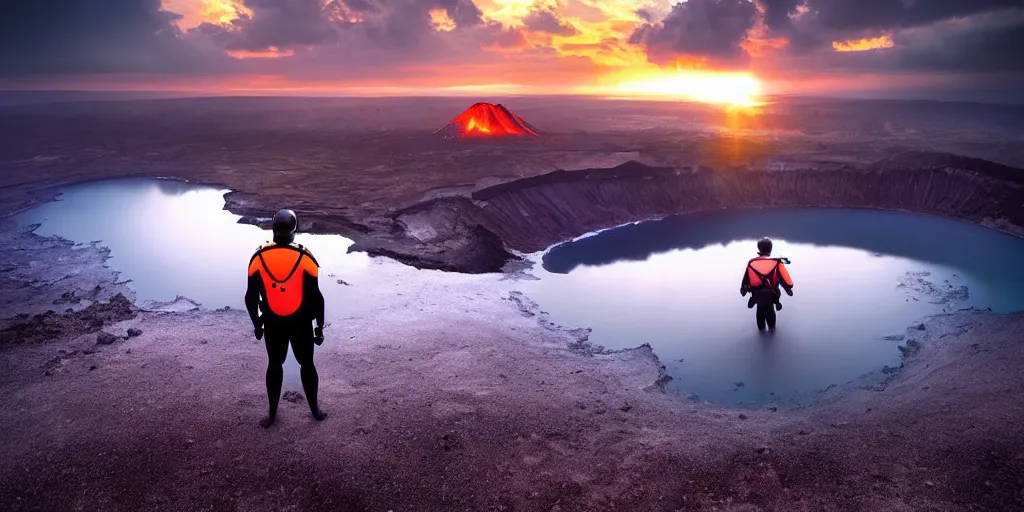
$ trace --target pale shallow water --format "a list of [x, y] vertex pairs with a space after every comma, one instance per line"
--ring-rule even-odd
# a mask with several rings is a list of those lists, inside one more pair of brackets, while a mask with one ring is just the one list
[[[255, 226], [238, 223], [239, 216], [224, 210], [224, 190], [167, 180], [125, 179], [93, 182], [64, 188], [56, 201], [44, 204], [22, 214], [19, 219], [23, 225], [40, 224], [35, 233], [44, 236], [56, 235], [80, 243], [97, 242], [111, 251], [107, 264], [131, 282], [127, 285], [136, 293], [138, 303], [173, 301], [180, 294], [208, 309], [225, 307], [244, 308], [247, 263], [257, 247], [269, 240], [271, 234]], [[362, 253], [345, 254], [352, 241], [340, 236], [298, 233], [296, 241], [310, 248], [325, 273], [350, 275], [362, 273], [369, 265], [369, 257]]]
[[[1024, 309], [1024, 241], [965, 223], [933, 217], [886, 212], [843, 210], [775, 210], [700, 214], [620, 227], [553, 248], [541, 255], [545, 268], [534, 269], [540, 281], [518, 281], [513, 286], [541, 304], [561, 325], [593, 327], [591, 341], [612, 348], [630, 348], [649, 341], [673, 377], [669, 390], [719, 403], [792, 405], [806, 402], [816, 389], [844, 383], [884, 365], [899, 365], [898, 341], [883, 337], [903, 333], [907, 326], [926, 315], [973, 306], [1003, 312]], [[239, 217], [224, 210], [223, 190], [166, 180], [127, 179], [93, 182], [65, 188], [57, 200], [21, 214], [22, 225], [38, 224], [36, 234], [60, 236], [79, 243], [95, 242], [110, 249], [109, 267], [121, 273], [142, 306], [186, 296], [206, 309], [242, 308], [248, 258], [271, 234], [252, 225], [238, 224]], [[297, 241], [311, 248], [321, 265], [321, 286], [328, 304], [328, 322], [344, 323], [383, 293], [399, 303], [386, 306], [416, 308], [419, 300], [446, 300], [443, 296], [420, 297], [404, 293], [411, 280], [423, 281], [440, 290], [473, 277], [425, 271], [347, 251], [352, 242], [342, 236], [298, 234]], [[775, 255], [791, 257], [797, 296], [784, 298], [778, 331], [770, 339], [759, 335], [738, 289], [744, 263], [753, 255], [754, 240], [768, 233], [776, 239]], [[297, 367], [290, 355], [286, 368], [286, 389], [298, 389]], [[496, 296], [504, 296], [510, 283], [493, 282]], [[960, 287], [968, 287], [965, 301]]]
[[[173, 301], [181, 295], [207, 309], [227, 307], [243, 309], [249, 259], [259, 245], [269, 240], [271, 233], [255, 226], [237, 223], [239, 216], [224, 210], [225, 190], [168, 180], [118, 179], [92, 182], [63, 188], [56, 201], [43, 204], [19, 215], [22, 226], [39, 225], [35, 233], [44, 236], [55, 235], [79, 243], [95, 243], [110, 250], [109, 267], [118, 272], [135, 294], [137, 303], [146, 306]], [[321, 265], [320, 284], [329, 308], [328, 318], [343, 316], [352, 303], [346, 296], [347, 286], [338, 284], [338, 278], [350, 283], [370, 280], [371, 259], [364, 253], [346, 253], [352, 241], [341, 236], [298, 233], [296, 241], [308, 247]], [[298, 389], [298, 367], [289, 349], [286, 370], [288, 389]]]
[[[624, 226], [565, 243], [533, 257], [544, 264], [534, 272], [539, 281], [524, 281], [519, 288], [561, 325], [593, 327], [590, 341], [614, 350], [650, 343], [672, 377], [669, 390], [702, 400], [728, 404], [792, 406], [812, 402], [816, 390], [846, 383], [887, 365], [899, 366], [901, 340], [885, 338], [903, 334], [908, 326], [929, 315], [971, 307], [1006, 313], [1024, 308], [1024, 240], [967, 223], [932, 216], [851, 209], [784, 209], [703, 213]], [[796, 296], [784, 296], [776, 333], [764, 336], [756, 330], [754, 315], [738, 292], [746, 261], [755, 255], [757, 238], [768, 235], [776, 241], [773, 256], [790, 257]]]

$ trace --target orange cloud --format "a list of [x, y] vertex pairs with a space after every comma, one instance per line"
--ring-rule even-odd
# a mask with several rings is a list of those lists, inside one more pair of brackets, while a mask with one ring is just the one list
[[838, 41], [833, 41], [832, 44], [833, 49], [838, 52], [853, 52], [866, 51], [880, 49], [892, 48], [895, 45], [890, 35], [883, 35], [872, 38], [863, 38], [858, 40]]
[[740, 47], [749, 54], [752, 58], [761, 58], [771, 51], [781, 49], [787, 47], [790, 42], [784, 38], [765, 38], [749, 36], [746, 40], [740, 43]]
[[438, 31], [447, 32], [454, 30], [456, 28], [456, 24], [444, 9], [434, 9], [429, 11], [430, 21], [433, 28]]
[[266, 51], [231, 50], [227, 50], [228, 55], [237, 59], [252, 59], [289, 57], [295, 54], [294, 50], [289, 49], [283, 51], [275, 47], [271, 47]]
[[178, 27], [183, 30], [191, 29], [205, 22], [222, 25], [227, 24], [243, 15], [252, 15], [251, 11], [247, 8], [241, 0], [162, 0], [163, 9], [179, 14], [183, 17], [177, 21]]

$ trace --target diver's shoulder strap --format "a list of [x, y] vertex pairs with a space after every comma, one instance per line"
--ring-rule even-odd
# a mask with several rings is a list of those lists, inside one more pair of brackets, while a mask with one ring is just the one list
[[[250, 259], [250, 266], [255, 258], [259, 258], [263, 267], [271, 278], [276, 282], [286, 282], [295, 272], [299, 267], [303, 257], [308, 257], [318, 267], [320, 266], [317, 260], [307, 248], [301, 244], [286, 244], [284, 245], [268, 242], [259, 247]], [[284, 280], [279, 280], [272, 275], [262, 255], [264, 251], [276, 248], [282, 248], [294, 250], [300, 254], [296, 260], [294, 266], [287, 276]]]
[[318, 267], [320, 266], [318, 262], [309, 249], [301, 244], [295, 244], [298, 250], [311, 260], [312, 260], [314, 264]]
[[251, 265], [254, 260], [264, 251], [277, 246], [274, 242], [267, 242], [257, 247], [250, 259], [249, 264]]
[[269, 269], [263, 256], [263, 250], [256, 254], [260, 259], [262, 267], [267, 273], [267, 274], [275, 283], [283, 283], [288, 281], [294, 274], [299, 267], [301, 261], [305, 254], [303, 251], [299, 251], [299, 256], [296, 260], [292, 268], [284, 279], [278, 279]]

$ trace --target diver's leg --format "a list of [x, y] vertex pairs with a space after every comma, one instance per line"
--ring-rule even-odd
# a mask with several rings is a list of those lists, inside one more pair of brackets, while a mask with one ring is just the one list
[[303, 387], [311, 413], [316, 420], [321, 421], [328, 416], [318, 407], [318, 387], [319, 381], [318, 374], [313, 361], [314, 347], [311, 329], [308, 333], [301, 328], [294, 332], [291, 341], [293, 353], [300, 366], [300, 373]]
[[774, 331], [775, 329], [777, 317], [776, 315], [776, 311], [773, 306], [775, 304], [766, 304], [765, 311], [765, 318], [767, 326], [769, 331]]
[[266, 329], [264, 336], [268, 357], [268, 364], [266, 372], [266, 385], [269, 404], [268, 415], [260, 421], [260, 425], [268, 429], [275, 421], [281, 393], [283, 380], [283, 365], [287, 355], [288, 339], [275, 329]]
[[756, 308], [756, 318], [757, 326], [759, 331], [764, 331], [766, 327], [766, 309], [764, 301], [757, 301]]

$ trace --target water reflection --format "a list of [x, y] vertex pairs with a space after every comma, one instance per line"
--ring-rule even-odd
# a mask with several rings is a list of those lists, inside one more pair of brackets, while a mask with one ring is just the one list
[[[899, 365], [898, 341], [885, 339], [925, 316], [966, 307], [991, 308], [1002, 313], [1024, 308], [1024, 241], [973, 225], [930, 216], [875, 211], [814, 209], [800, 210], [713, 212], [621, 227], [555, 247], [542, 256], [541, 280], [522, 283], [521, 289], [562, 325], [593, 327], [591, 341], [612, 348], [629, 348], [649, 341], [674, 379], [669, 386], [673, 391], [720, 403], [800, 403], [808, 394], [832, 384], [842, 384], [885, 365]], [[778, 333], [764, 337], [755, 330], [753, 313], [738, 293], [744, 265], [754, 255], [756, 239], [769, 234], [777, 241], [775, 255], [791, 257], [796, 297], [783, 296]], [[959, 293], [966, 286], [969, 296]]]
[[[237, 223], [240, 217], [225, 210], [223, 195], [228, 191], [168, 180], [114, 179], [87, 183], [63, 189], [56, 201], [41, 205], [20, 215], [19, 220], [23, 226], [39, 224], [35, 232], [43, 236], [55, 235], [80, 243], [98, 242], [110, 250], [109, 266], [127, 280], [139, 303], [170, 302], [180, 295], [200, 304], [205, 310], [225, 307], [243, 309], [249, 259], [257, 247], [270, 238], [270, 233], [254, 226]], [[351, 282], [360, 280], [370, 265], [370, 258], [364, 253], [347, 254], [352, 241], [339, 236], [299, 233], [295, 241], [309, 247], [321, 265], [321, 287], [329, 307], [329, 318], [343, 313], [350, 306], [340, 286], [330, 282], [336, 274]], [[286, 389], [299, 389], [298, 367], [290, 350], [285, 366]]]
[[549, 272], [566, 273], [581, 265], [603, 265], [619, 261], [642, 261], [654, 254], [680, 248], [698, 249], [712, 245], [724, 245], [740, 240], [770, 236], [796, 243], [855, 248], [876, 253], [955, 267], [977, 267], [979, 261], [997, 262], [996, 267], [1005, 268], [1017, 255], [1022, 240], [1012, 236], [984, 229], [972, 224], [934, 216], [869, 210], [828, 209], [795, 209], [740, 210], [697, 213], [670, 217], [657, 221], [627, 225], [554, 247], [542, 257], [544, 266]]
[[[127, 279], [139, 302], [174, 300], [180, 294], [210, 309], [226, 306], [243, 308], [247, 260], [258, 246], [269, 239], [269, 233], [255, 226], [238, 224], [239, 217], [225, 210], [223, 196], [228, 191], [167, 180], [107, 180], [65, 188], [55, 202], [44, 204], [21, 215], [20, 220], [24, 225], [41, 224], [36, 233], [44, 236], [55, 235], [79, 242], [102, 241], [101, 245], [110, 249], [108, 265]], [[346, 254], [352, 241], [342, 237], [304, 234], [300, 233], [295, 240], [311, 248], [326, 273], [351, 274], [367, 267], [370, 259], [364, 254]]]

